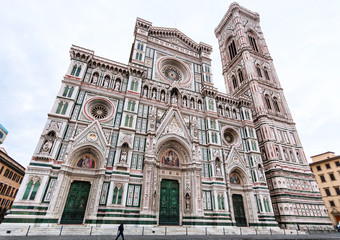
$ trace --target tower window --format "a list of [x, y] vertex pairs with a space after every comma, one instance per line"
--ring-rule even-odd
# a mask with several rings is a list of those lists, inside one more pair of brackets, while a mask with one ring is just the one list
[[256, 42], [254, 37], [250, 36], [248, 36], [249, 41], [251, 46], [254, 51], [258, 52], [258, 50]]
[[272, 110], [270, 109], [272, 109], [269, 96], [267, 95], [265, 95], [265, 100], [267, 108], [268, 109]]
[[262, 75], [261, 70], [259, 66], [256, 66], [256, 69], [258, 77], [262, 78]]
[[264, 73], [266, 80], [270, 80], [269, 74], [267, 70], [268, 69], [264, 69]]
[[244, 80], [244, 79], [242, 71], [239, 69], [238, 72], [238, 76], [241, 84]]
[[274, 97], [273, 100], [273, 104], [275, 111], [280, 112], [279, 106], [278, 103], [277, 98]]
[[238, 87], [238, 83], [236, 78], [233, 76], [232, 79], [234, 89], [236, 89]]
[[237, 52], [234, 40], [233, 40], [228, 47], [230, 58], [231, 61], [237, 54]]
[[74, 65], [71, 72], [71, 75], [75, 75], [75, 73], [77, 69], [77, 65]]

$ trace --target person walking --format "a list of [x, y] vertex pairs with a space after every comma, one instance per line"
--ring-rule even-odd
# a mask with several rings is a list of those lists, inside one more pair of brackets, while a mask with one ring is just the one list
[[122, 239], [124, 240], [124, 233], [123, 235], [124, 229], [124, 222], [122, 222], [118, 228], [118, 232], [119, 232], [115, 240], [116, 240], [120, 237], [118, 236], [122, 236]]

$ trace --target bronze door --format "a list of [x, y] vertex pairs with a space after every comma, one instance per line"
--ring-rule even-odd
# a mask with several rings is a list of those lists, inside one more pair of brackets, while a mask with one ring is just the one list
[[66, 202], [64, 210], [60, 223], [63, 224], [82, 224], [83, 222], [85, 212], [91, 185], [89, 182], [77, 181], [76, 181], [71, 184], [68, 196]]
[[162, 225], [179, 225], [179, 185], [178, 181], [170, 180], [162, 180], [161, 184], [160, 199], [160, 203], [159, 224]]

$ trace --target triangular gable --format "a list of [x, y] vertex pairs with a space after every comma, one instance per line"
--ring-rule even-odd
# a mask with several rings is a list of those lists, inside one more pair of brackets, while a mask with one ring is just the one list
[[169, 134], [174, 134], [181, 137], [189, 143], [192, 141], [191, 136], [186, 126], [183, 118], [180, 113], [177, 109], [171, 108], [168, 112], [161, 124], [158, 128], [156, 134], [156, 139], [160, 138], [162, 136]]
[[87, 145], [93, 145], [97, 147], [102, 153], [105, 153], [106, 147], [109, 145], [107, 141], [104, 133], [98, 120], [96, 120], [89, 125], [74, 139], [72, 149], [75, 149], [82, 146]]
[[[233, 168], [238, 167], [241, 169], [246, 173], [247, 173], [247, 165], [243, 158], [234, 146], [233, 146], [230, 151], [228, 155], [226, 165], [227, 163], [227, 167], [226, 169], [230, 170], [228, 171], [235, 169]], [[230, 174], [230, 173], [231, 172], [227, 173]]]
[[151, 27], [149, 31], [149, 36], [168, 42], [170, 44], [177, 45], [177, 46], [186, 48], [194, 51], [198, 51], [199, 49], [199, 44], [198, 44], [179, 30], [175, 28], [169, 28]]

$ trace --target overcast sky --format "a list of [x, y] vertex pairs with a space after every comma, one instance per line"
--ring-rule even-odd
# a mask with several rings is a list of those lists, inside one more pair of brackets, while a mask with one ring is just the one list
[[[213, 46], [212, 63], [215, 84], [221, 92], [225, 92], [221, 69], [220, 55], [214, 31], [232, 1], [203, 0], [187, 1], [182, 0], [162, 1], [115, 1], [33, 1], [12, 1], [0, 0], [0, 123], [10, 132], [3, 145], [11, 157], [26, 167], [29, 163], [60, 86], [61, 80], [69, 66], [69, 50], [72, 44], [78, 45], [95, 51], [96, 55], [127, 64], [133, 39], [134, 26], [137, 17], [151, 21], [153, 26], [177, 28], [196, 42], [204, 42]], [[239, 4], [260, 14], [262, 29], [292, 114], [307, 157], [327, 151], [333, 151], [340, 155], [340, 128], [338, 124], [340, 117], [340, 79], [336, 69], [339, 69], [340, 17], [340, 1], [321, 1], [299, 0], [268, 1], [240, 0]]]

